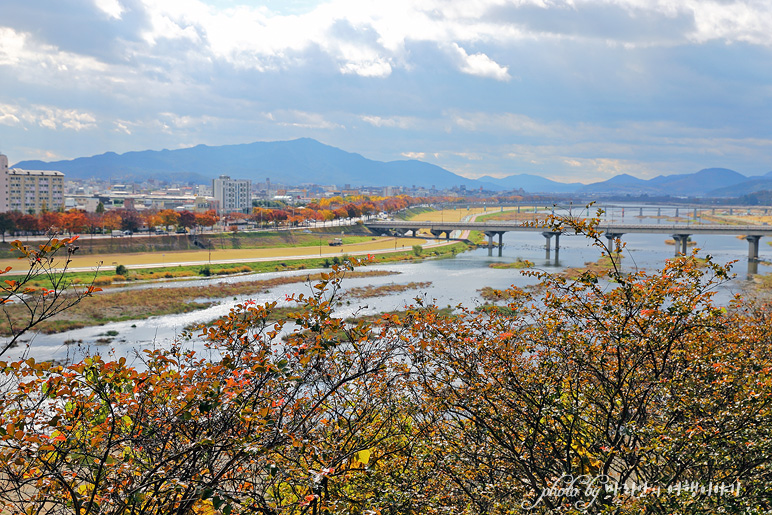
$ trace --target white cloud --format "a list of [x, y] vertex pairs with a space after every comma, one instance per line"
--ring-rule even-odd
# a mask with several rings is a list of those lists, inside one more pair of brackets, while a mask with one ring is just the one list
[[13, 29], [9, 28], [0, 27], [0, 65], [14, 65], [19, 63], [24, 49], [26, 38], [24, 34], [17, 33]]
[[67, 129], [77, 131], [88, 129], [92, 129], [97, 127], [96, 120], [90, 113], [85, 113], [72, 109], [61, 109], [53, 107], [41, 106], [36, 106], [37, 115], [33, 115], [40, 126], [57, 131], [60, 127]]
[[467, 160], [479, 161], [483, 159], [484, 158], [480, 155], [476, 153], [466, 152], [452, 152], [449, 154], [454, 155], [460, 157]]
[[271, 113], [266, 113], [266, 118], [276, 122], [277, 125], [294, 127], [308, 129], [340, 129], [346, 127], [342, 125], [328, 120], [321, 114], [294, 110], [287, 110], [285, 111], [275, 111]]
[[21, 122], [15, 115], [8, 113], [2, 113], [0, 116], [0, 124], [11, 126], [17, 125]]
[[511, 77], [508, 72], [508, 67], [500, 65], [484, 54], [478, 53], [469, 56], [466, 51], [454, 42], [451, 47], [453, 55], [457, 62], [460, 70], [464, 73], [485, 78], [490, 78], [501, 81], [509, 81]]
[[47, 129], [56, 130], [60, 128], [76, 131], [97, 128], [97, 123], [93, 114], [72, 109], [62, 109], [57, 107], [38, 105], [24, 106], [5, 104], [0, 104], [0, 124], [9, 125], [36, 125]]
[[772, 4], [764, 0], [737, 1], [733, 2], [702, 0], [692, 0], [686, 3], [687, 8], [694, 17], [695, 23], [695, 30], [691, 37], [698, 42], [703, 42], [716, 39], [722, 39], [728, 41], [741, 41], [757, 45], [772, 46], [772, 33], [769, 28], [772, 24]]
[[99, 9], [110, 17], [114, 19], [120, 19], [124, 11], [123, 7], [118, 0], [94, 0], [95, 4]]
[[60, 50], [52, 45], [41, 44], [35, 41], [26, 33], [18, 32], [10, 28], [0, 27], [0, 65], [9, 65], [19, 67], [16, 71], [17, 77], [23, 79], [27, 76], [35, 76], [40, 73], [60, 72], [70, 75], [75, 72], [91, 71], [96, 72], [108, 72], [108, 67], [94, 58]]
[[364, 121], [375, 127], [397, 128], [402, 129], [408, 129], [416, 125], [417, 121], [415, 118], [411, 117], [396, 116], [392, 117], [383, 117], [371, 115], [364, 115], [359, 118]]
[[377, 59], [372, 61], [366, 61], [346, 62], [341, 65], [340, 70], [342, 74], [354, 74], [365, 77], [372, 77], [381, 78], [389, 76], [392, 71], [391, 65], [386, 61], [382, 59]]
[[409, 159], [419, 159], [417, 160], [423, 159], [427, 156], [425, 152], [402, 152], [401, 155]]
[[114, 123], [115, 127], [114, 131], [122, 133], [127, 135], [131, 135], [132, 131], [130, 127], [133, 123], [123, 120], [115, 120]]

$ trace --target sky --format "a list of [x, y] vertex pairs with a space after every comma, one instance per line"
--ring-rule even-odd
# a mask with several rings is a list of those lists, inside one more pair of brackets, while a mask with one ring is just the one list
[[13, 163], [28, 159], [61, 160], [105, 153], [311, 138], [375, 160], [421, 159], [470, 178], [528, 173], [564, 182], [595, 182], [623, 173], [645, 178], [722, 166], [752, 177], [772, 171], [772, 3], [768, 0], [262, 0], [3, 0], [0, 16], [0, 150]]

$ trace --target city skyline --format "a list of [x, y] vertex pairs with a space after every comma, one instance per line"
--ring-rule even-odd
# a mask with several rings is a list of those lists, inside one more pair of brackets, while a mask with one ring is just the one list
[[397, 1], [287, 1], [241, 2], [225, 0], [192, 1], [102, 0], [53, 3], [42, 8], [20, 0], [8, 0], [0, 26], [0, 150], [14, 163], [27, 159], [58, 160], [114, 152], [269, 141], [308, 137], [375, 160], [420, 159], [470, 178], [528, 173], [563, 182], [596, 182], [624, 173], [644, 178], [722, 166], [752, 177], [772, 170], [769, 120], [772, 95], [772, 6], [765, 2], [607, 0], [481, 2]]

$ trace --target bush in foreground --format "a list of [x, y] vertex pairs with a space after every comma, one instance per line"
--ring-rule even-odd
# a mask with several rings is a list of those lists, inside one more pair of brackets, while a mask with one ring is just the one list
[[[681, 256], [656, 273], [623, 273], [615, 266], [570, 279], [527, 271], [540, 279], [543, 289], [528, 291], [512, 288], [501, 294], [505, 309], [443, 311], [419, 301], [402, 313], [385, 315], [375, 322], [346, 322], [334, 316], [338, 287], [349, 266], [335, 267], [312, 287], [313, 294], [290, 297], [298, 309], [275, 322], [276, 302], [260, 306], [248, 300], [198, 334], [208, 345], [207, 353], [194, 353], [185, 339], [170, 349], [144, 352], [140, 367], [95, 356], [69, 367], [28, 361], [1, 364], [6, 384], [0, 407], [0, 497], [8, 511], [82, 514], [299, 513], [761, 513], [772, 508], [768, 485], [772, 479], [772, 322], [768, 305], [746, 305], [739, 298], [725, 309], [713, 305], [715, 287], [728, 278], [728, 268]], [[576, 231], [586, 234], [606, 257], [610, 255], [593, 223], [566, 221]]]

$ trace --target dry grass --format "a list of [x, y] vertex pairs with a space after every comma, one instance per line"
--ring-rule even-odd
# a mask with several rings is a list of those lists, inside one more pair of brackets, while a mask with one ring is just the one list
[[532, 262], [518, 258], [514, 262], [506, 263], [492, 263], [488, 265], [490, 268], [499, 269], [524, 269], [533, 267], [534, 265]]
[[[313, 282], [321, 279], [321, 274], [303, 275], [229, 284], [223, 283], [204, 286], [159, 288], [102, 292], [90, 298], [83, 299], [80, 303], [63, 313], [38, 325], [37, 330], [47, 334], [56, 333], [71, 329], [90, 326], [101, 325], [108, 322], [141, 319], [157, 316], [185, 313], [206, 308], [215, 303], [213, 299], [218, 299], [265, 292], [277, 286], [295, 283]], [[10, 304], [3, 307], [13, 320], [20, 320], [29, 313], [21, 304]], [[365, 277], [391, 275], [396, 272], [372, 270], [349, 272], [346, 277]], [[10, 336], [10, 329], [5, 323], [0, 329], [0, 335]]]
[[617, 254], [612, 258], [608, 256], [604, 256], [594, 262], [586, 262], [584, 267], [570, 267], [565, 269], [561, 274], [568, 279], [577, 279], [588, 272], [598, 275], [603, 275], [614, 269], [615, 264], [618, 268], [621, 264], [621, 260], [623, 256], [621, 254]]
[[385, 295], [400, 293], [408, 290], [421, 289], [425, 289], [431, 286], [432, 282], [412, 282], [405, 284], [392, 284], [380, 286], [373, 286], [357, 287], [346, 290], [346, 295], [357, 299], [370, 298]]

